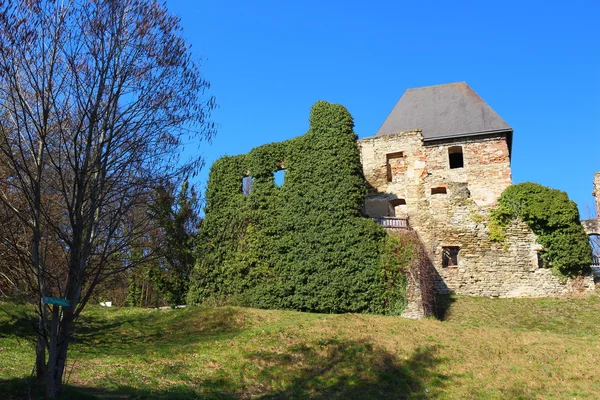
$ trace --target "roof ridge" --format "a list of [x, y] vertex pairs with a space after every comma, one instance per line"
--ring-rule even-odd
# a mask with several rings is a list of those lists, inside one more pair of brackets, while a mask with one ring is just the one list
[[441, 84], [430, 85], [406, 89], [405, 92], [408, 91], [417, 90], [435, 87], [453, 85], [460, 84], [464, 84], [468, 86], [470, 86], [465, 82], [467, 81], [459, 81], [457, 82], [453, 82]]

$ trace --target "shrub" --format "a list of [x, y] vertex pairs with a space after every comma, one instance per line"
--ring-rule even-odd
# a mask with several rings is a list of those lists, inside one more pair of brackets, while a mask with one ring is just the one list
[[511, 220], [518, 218], [526, 223], [538, 237], [538, 241], [546, 250], [545, 257], [550, 263], [555, 273], [565, 276], [579, 275], [589, 272], [590, 268], [592, 251], [586, 234], [580, 223], [579, 214], [576, 204], [570, 200], [565, 192], [533, 183], [527, 182], [508, 187], [501, 195], [498, 206], [492, 213], [490, 226], [494, 228], [491, 238], [497, 241], [501, 241], [503, 237], [503, 231]]

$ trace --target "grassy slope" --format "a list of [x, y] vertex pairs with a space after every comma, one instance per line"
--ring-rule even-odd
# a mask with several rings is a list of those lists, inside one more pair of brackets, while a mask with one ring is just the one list
[[[195, 308], [179, 310], [113, 309], [90, 307], [87, 311], [70, 355], [68, 396], [72, 398], [152, 398], [186, 399], [190, 398], [317, 398], [364, 399], [368, 398], [529, 399], [597, 398], [600, 388], [600, 299], [596, 297], [572, 300], [554, 299], [492, 299], [457, 297], [444, 302], [445, 321], [430, 320], [412, 321], [399, 318], [367, 315], [325, 315], [225, 307], [208, 309]], [[27, 390], [24, 377], [29, 376], [33, 362], [32, 339], [27, 329], [28, 322], [10, 317], [0, 311], [0, 387], [0, 393], [19, 399]], [[0, 308], [21, 315], [25, 308], [4, 303]]]

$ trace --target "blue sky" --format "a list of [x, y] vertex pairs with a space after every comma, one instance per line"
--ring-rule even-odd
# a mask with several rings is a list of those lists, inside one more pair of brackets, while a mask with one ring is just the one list
[[211, 145], [202, 144], [199, 150], [208, 164], [199, 176], [200, 187], [204, 187], [210, 164], [220, 156], [244, 153], [256, 146], [301, 135], [307, 130], [309, 108], [317, 99], [343, 104], [354, 116], [357, 134], [361, 137], [373, 136], [406, 88], [465, 81], [514, 129], [512, 173], [514, 183], [532, 181], [563, 190], [578, 203], [583, 218], [593, 213], [592, 174], [600, 168], [600, 1], [503, 1], [499, 2], [403, 1], [229, 1], [167, 0], [169, 10], [181, 17], [185, 37], [192, 46], [219, 106], [212, 116], [219, 126], [218, 134]]

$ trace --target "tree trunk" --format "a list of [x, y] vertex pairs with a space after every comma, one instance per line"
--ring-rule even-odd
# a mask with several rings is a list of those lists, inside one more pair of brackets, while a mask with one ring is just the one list
[[57, 362], [56, 364], [57, 356], [57, 347], [60, 310], [58, 305], [53, 305], [52, 312], [52, 316], [50, 332], [50, 339], [48, 353], [47, 375], [46, 380], [46, 397], [49, 399], [53, 399], [58, 398], [60, 390], [60, 382], [55, 381], [56, 370]]
[[[71, 305], [62, 308], [62, 313], [56, 304], [53, 309], [47, 369], [48, 375], [46, 381], [46, 399], [58, 399], [62, 391], [64, 370], [66, 364], [67, 352], [71, 336], [73, 324], [75, 319], [75, 311], [80, 300], [81, 290], [81, 281], [79, 278], [79, 274], [82, 269], [81, 262], [74, 254], [79, 254], [78, 247], [74, 245], [72, 251], [67, 288], [65, 296]], [[89, 290], [93, 290], [92, 286]]]
[[36, 347], [36, 359], [35, 363], [36, 373], [36, 383], [41, 384], [46, 380], [46, 359], [45, 361], [46, 353], [46, 344], [45, 340], [44, 333], [45, 328], [43, 319], [44, 318], [40, 317], [38, 325], [38, 337]]
[[[66, 364], [67, 355], [73, 321], [73, 311], [69, 308], [63, 308], [63, 314], [61, 320], [57, 319], [59, 315], [53, 311], [53, 317], [57, 317], [56, 322], [52, 321], [52, 335], [50, 343], [47, 371], [48, 371], [46, 382], [46, 398], [50, 400], [59, 399], [63, 388], [63, 381], [64, 371]], [[57, 311], [59, 306], [54, 306]]]
[[[42, 384], [45, 381], [47, 372], [46, 363], [46, 339], [47, 329], [46, 325], [47, 321], [47, 306], [41, 303], [41, 298], [40, 299], [39, 317], [38, 328], [38, 338], [36, 346], [36, 362], [35, 366], [36, 370], [36, 380], [38, 384]], [[38, 277], [39, 287], [39, 292], [40, 298], [46, 295], [46, 286], [45, 277], [43, 271], [43, 265], [39, 256], [39, 247], [40, 237], [39, 233], [34, 233], [32, 241], [32, 246], [31, 250], [32, 254], [32, 261]]]

